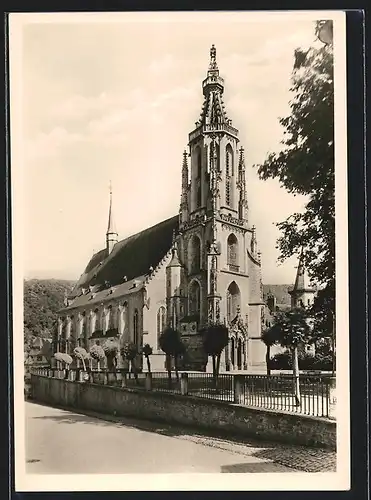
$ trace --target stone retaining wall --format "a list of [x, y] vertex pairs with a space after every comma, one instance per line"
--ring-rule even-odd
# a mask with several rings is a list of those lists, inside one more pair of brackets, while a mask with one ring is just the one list
[[293, 414], [286, 412], [241, 406], [235, 404], [160, 392], [114, 387], [72, 381], [31, 374], [32, 398], [37, 401], [79, 410], [87, 410], [119, 416], [125, 416], [198, 427], [215, 431], [225, 431], [247, 437], [258, 438], [295, 444], [324, 447], [332, 449], [336, 449], [336, 422], [324, 418]]

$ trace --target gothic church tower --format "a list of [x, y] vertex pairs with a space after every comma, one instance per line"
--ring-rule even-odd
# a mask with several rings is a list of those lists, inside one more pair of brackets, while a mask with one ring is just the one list
[[232, 126], [232, 121], [227, 115], [223, 101], [224, 81], [220, 75], [216, 59], [216, 50], [213, 45], [210, 51], [210, 62], [206, 77], [202, 84], [204, 100], [200, 117], [195, 128], [189, 135], [189, 154], [184, 151], [182, 169], [182, 187], [179, 220], [179, 231], [175, 243], [182, 269], [178, 300], [180, 315], [177, 322], [183, 325], [183, 332], [187, 330], [185, 323], [196, 323], [198, 331], [208, 324], [218, 322], [226, 323], [230, 332], [230, 342], [223, 358], [222, 367], [229, 369], [245, 369], [264, 364], [264, 345], [261, 341], [261, 320], [264, 309], [261, 280], [261, 259], [258, 251], [255, 228], [249, 225], [246, 178], [245, 154], [238, 137], [238, 130]]

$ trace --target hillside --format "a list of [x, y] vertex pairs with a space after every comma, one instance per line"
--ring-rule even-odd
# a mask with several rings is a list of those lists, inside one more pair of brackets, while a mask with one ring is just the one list
[[32, 279], [24, 281], [24, 336], [26, 346], [35, 337], [50, 337], [56, 322], [56, 312], [63, 307], [64, 296], [65, 292], [70, 290], [74, 283], [73, 281], [52, 279]]
[[277, 300], [277, 304], [290, 305], [291, 301], [291, 297], [288, 293], [288, 289], [292, 288], [294, 285], [286, 284], [279, 285], [275, 284], [264, 284], [263, 287], [263, 295], [265, 300], [269, 292], [270, 292], [275, 296]]

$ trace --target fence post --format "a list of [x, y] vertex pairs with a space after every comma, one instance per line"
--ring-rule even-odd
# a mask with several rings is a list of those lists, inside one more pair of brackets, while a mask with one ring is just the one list
[[243, 402], [243, 395], [244, 377], [243, 375], [235, 374], [237, 375], [233, 375], [233, 382], [234, 398], [234, 402], [235, 404], [239, 404]]
[[145, 388], [147, 391], [151, 391], [152, 389], [152, 374], [150, 372], [146, 372], [145, 377]]
[[125, 372], [123, 372], [122, 377], [122, 386], [123, 388], [127, 387], [127, 373]]
[[334, 419], [336, 419], [336, 408], [337, 404], [336, 391], [336, 379], [335, 377], [331, 377], [328, 381], [328, 417]]
[[181, 377], [180, 381], [181, 385], [181, 395], [188, 395], [188, 373], [181, 373]]

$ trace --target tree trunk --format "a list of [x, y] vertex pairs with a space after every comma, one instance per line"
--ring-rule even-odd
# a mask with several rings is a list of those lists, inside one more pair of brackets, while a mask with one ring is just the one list
[[147, 368], [149, 373], [151, 373], [151, 366], [149, 356], [146, 356]]
[[300, 383], [299, 374], [298, 353], [298, 348], [296, 345], [292, 350], [292, 354], [293, 376], [294, 390], [295, 402], [296, 406], [300, 406]]
[[267, 376], [269, 376], [271, 375], [270, 362], [270, 347], [268, 344], [266, 347], [266, 362], [267, 372]]
[[218, 390], [218, 378], [219, 374], [220, 366], [221, 353], [219, 353], [216, 357], [216, 368], [215, 385], [215, 389]]
[[138, 382], [138, 376], [136, 368], [135, 361], [133, 358], [131, 361], [131, 368], [134, 375], [134, 377], [137, 384]]
[[174, 357], [174, 365], [176, 377], [177, 382], [179, 382], [178, 364], [178, 357], [176, 354]]
[[212, 355], [212, 360], [213, 376], [213, 386], [215, 390], [216, 388], [216, 359], [215, 355]]
[[166, 355], [165, 362], [168, 375], [168, 384], [169, 390], [171, 387], [171, 358], [167, 353]]

